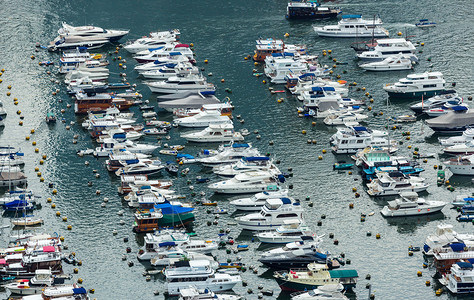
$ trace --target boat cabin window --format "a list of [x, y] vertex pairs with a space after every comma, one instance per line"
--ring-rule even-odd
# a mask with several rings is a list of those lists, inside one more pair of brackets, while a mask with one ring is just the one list
[[423, 88], [428, 88], [435, 87], [438, 85], [434, 84], [430, 84], [432, 85], [423, 85]]
[[279, 218], [285, 218], [298, 217], [298, 215], [294, 213], [289, 213], [291, 214], [280, 214], [276, 217]]

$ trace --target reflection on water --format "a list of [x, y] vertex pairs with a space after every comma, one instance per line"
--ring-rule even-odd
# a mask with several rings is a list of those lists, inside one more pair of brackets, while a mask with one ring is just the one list
[[398, 233], [403, 234], [411, 234], [421, 227], [425, 226], [429, 222], [445, 220], [446, 216], [442, 212], [438, 212], [433, 214], [428, 215], [420, 216], [400, 217], [386, 218], [387, 225], [396, 227]]

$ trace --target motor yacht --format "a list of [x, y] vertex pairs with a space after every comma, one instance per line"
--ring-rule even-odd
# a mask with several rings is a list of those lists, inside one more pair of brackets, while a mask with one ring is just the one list
[[413, 63], [414, 65], [413, 57], [403, 54], [398, 54], [400, 55], [390, 56], [386, 58], [381, 61], [377, 61], [366, 63], [359, 65], [359, 67], [365, 70], [370, 71], [389, 71], [408, 70], [413, 69]]
[[164, 45], [169, 43], [176, 42], [179, 38], [180, 32], [176, 29], [174, 30], [156, 32], [150, 33], [150, 35], [126, 43], [123, 48], [130, 53], [135, 54], [141, 51], [156, 48]]
[[474, 293], [474, 283], [472, 279], [474, 275], [474, 268], [472, 264], [468, 261], [460, 261], [453, 264], [450, 269], [450, 273], [444, 274], [441, 281], [451, 293], [455, 294], [466, 295]]
[[402, 55], [409, 58], [414, 62], [419, 61], [415, 55], [416, 49], [414, 45], [409, 41], [403, 38], [392, 38], [390, 39], [376, 39], [375, 45], [371, 45], [371, 48], [367, 51], [363, 51], [357, 54], [358, 59], [365, 62], [370, 62], [381, 61], [389, 57], [394, 56]]
[[233, 177], [238, 174], [251, 171], [268, 171], [273, 172], [277, 175], [282, 173], [280, 171], [269, 157], [265, 156], [245, 156], [238, 161], [234, 163], [220, 166], [215, 166], [212, 171], [219, 176], [228, 177]]
[[292, 296], [291, 300], [323, 300], [327, 299], [338, 300], [349, 300], [349, 298], [345, 296], [342, 292], [344, 290], [344, 286], [341, 284], [327, 284], [329, 285], [324, 285], [312, 290], [301, 292], [292, 293], [291, 296]]
[[326, 37], [348, 38], [361, 37], [389, 37], [389, 32], [385, 28], [381, 27], [382, 23], [380, 18], [367, 19], [363, 19], [361, 15], [343, 15], [341, 20], [339, 21], [337, 25], [329, 25], [321, 27], [317, 26], [313, 27], [314, 31], [319, 35], [317, 36]]
[[3, 286], [13, 294], [20, 295], [31, 295], [41, 293], [45, 287], [50, 286], [54, 284], [64, 283], [64, 279], [58, 276], [56, 281], [50, 269], [37, 269], [33, 278], [24, 280], [20, 280], [19, 282], [12, 282]]
[[459, 101], [459, 103], [463, 103], [463, 98], [458, 95], [454, 90], [448, 90], [444, 91], [439, 94], [417, 103], [410, 106], [410, 109], [414, 111], [416, 113], [421, 113], [425, 110], [427, 110], [441, 107], [446, 103], [449, 101]]
[[388, 147], [392, 145], [386, 137], [387, 133], [382, 131], [372, 130], [362, 126], [350, 126], [343, 128], [339, 128], [336, 134], [331, 137], [332, 149], [336, 154], [349, 153], [356, 153], [361, 150], [367, 147]]
[[274, 186], [278, 184], [275, 178], [275, 174], [265, 171], [252, 171], [239, 174], [232, 178], [224, 181], [213, 183], [208, 186], [209, 189], [217, 193], [231, 194], [254, 193], [261, 192], [267, 190], [270, 186]]
[[215, 86], [212, 84], [207, 82], [206, 78], [199, 75], [192, 75], [180, 76], [175, 76], [171, 77], [164, 81], [150, 82], [146, 83], [152, 92], [158, 93], [162, 93], [166, 94], [173, 93], [192, 92], [194, 91], [198, 92], [211, 91], [215, 91]]
[[446, 147], [448, 146], [452, 146], [458, 144], [463, 144], [469, 142], [474, 141], [474, 128], [468, 127], [462, 134], [461, 136], [455, 136], [443, 139], [441, 138], [438, 139], [441, 145]]
[[207, 127], [211, 124], [231, 124], [232, 120], [227, 116], [223, 116], [219, 110], [204, 110], [193, 116], [176, 119], [173, 123], [183, 127]]
[[438, 224], [435, 233], [427, 236], [422, 250], [424, 255], [429, 256], [433, 256], [433, 251], [442, 249], [444, 247], [449, 247], [450, 244], [453, 243], [463, 242], [470, 245], [474, 245], [474, 234], [462, 234], [458, 233], [453, 229], [453, 225], [449, 224]]
[[449, 112], [450, 111], [465, 111], [469, 109], [469, 107], [467, 103], [463, 103], [462, 97], [461, 99], [458, 99], [450, 100], [443, 104], [442, 106], [434, 108], [424, 109], [423, 112], [425, 114], [429, 117], [431, 118], [440, 116], [445, 114]]
[[188, 62], [176, 64], [166, 64], [157, 69], [152, 70], [141, 73], [142, 76], [148, 79], [165, 80], [171, 77], [176, 76], [183, 76], [188, 74], [192, 74], [197, 75], [200, 73], [198, 68], [194, 66]]
[[439, 212], [443, 209], [446, 203], [442, 201], [437, 201], [427, 200], [420, 198], [416, 192], [400, 192], [400, 197], [393, 201], [389, 201], [387, 206], [384, 206], [380, 213], [385, 217], [395, 217], [416, 216]]
[[265, 204], [267, 199], [271, 199], [288, 198], [288, 190], [284, 189], [277, 189], [274, 191], [266, 191], [258, 193], [249, 198], [242, 198], [235, 200], [231, 201], [230, 204], [235, 206], [237, 210], [246, 211], [260, 211]]
[[208, 127], [201, 131], [189, 133], [181, 134], [181, 137], [191, 142], [224, 142], [239, 141], [243, 141], [244, 139], [240, 132], [235, 132], [233, 124], [218, 124], [216, 125], [211, 123]]
[[308, 236], [313, 234], [307, 225], [303, 222], [294, 218], [289, 220], [285, 220], [283, 225], [279, 226], [275, 230], [271, 231], [266, 231], [258, 233], [256, 236], [262, 243], [279, 244], [284, 244], [301, 240], [301, 236]]
[[169, 112], [176, 113], [180, 112], [184, 112], [192, 110], [200, 110], [204, 106], [211, 105], [217, 107], [216, 109], [228, 110], [234, 107], [228, 102], [221, 102], [215, 95], [215, 91], [195, 91], [193, 92], [181, 92], [157, 97], [158, 103], [158, 107], [164, 109]]
[[140, 64], [152, 62], [156, 61], [158, 59], [168, 57], [171, 55], [176, 55], [185, 56], [188, 60], [188, 62], [195, 63], [194, 54], [187, 44], [169, 44], [164, 46], [161, 46], [156, 49], [145, 50], [136, 54], [133, 58]]
[[397, 83], [391, 84], [386, 84], [383, 88], [388, 94], [391, 99], [419, 99], [425, 97], [430, 97], [441, 93], [445, 88], [446, 81], [445, 81], [441, 72], [427, 72], [420, 74], [411, 74], [404, 78], [400, 79]]
[[323, 122], [328, 126], [343, 125], [351, 123], [364, 121], [369, 118], [368, 117], [367, 115], [356, 113], [350, 112], [346, 112], [346, 113], [339, 115], [330, 115], [325, 118]]
[[293, 53], [273, 53], [272, 55], [265, 58], [265, 64], [264, 71], [265, 75], [271, 79], [271, 83], [278, 84], [282, 84], [286, 82], [285, 78], [289, 73], [296, 74], [308, 71], [308, 65], [295, 58]]
[[128, 151], [132, 153], [137, 153], [150, 154], [160, 146], [151, 145], [147, 144], [138, 144], [127, 140], [123, 142], [119, 142], [113, 139], [106, 139], [103, 144], [96, 148], [93, 154], [98, 157], [108, 157], [110, 153], [111, 153], [115, 150], [119, 149], [123, 149]]
[[94, 49], [99, 48], [110, 42], [110, 40], [106, 38], [101, 37], [97, 37], [91, 36], [92, 37], [84, 36], [65, 36], [63, 37], [59, 36], [49, 43], [48, 48], [49, 51], [53, 51], [75, 49], [78, 47], [86, 47], [89, 49]]
[[337, 93], [335, 88], [330, 86], [326, 86], [322, 87], [318, 86], [312, 86], [310, 90], [306, 90], [301, 92], [297, 99], [303, 102], [304, 107], [311, 109], [317, 108], [321, 101], [327, 101], [334, 100], [340, 102], [342, 99], [341, 94]]
[[[443, 152], [446, 154], [455, 155], [469, 155], [474, 154], [474, 141], [468, 141], [470, 142], [462, 143], [458, 143], [452, 146], [450, 146], [443, 148]], [[467, 159], [462, 162], [463, 163], [468, 163], [471, 159]], [[469, 168], [468, 164], [462, 169]], [[453, 160], [452, 164], [455, 165]]]
[[198, 159], [204, 166], [212, 167], [221, 165], [226, 164], [230, 164], [238, 161], [244, 157], [251, 156], [259, 156], [260, 152], [250, 144], [243, 143], [245, 144], [232, 143], [231, 147], [225, 147], [222, 151], [217, 154], [213, 156], [205, 157]]
[[243, 229], [255, 231], [270, 230], [275, 229], [282, 225], [287, 221], [292, 220], [301, 222], [304, 219], [302, 214], [304, 210], [301, 206], [299, 202], [289, 198], [281, 198], [279, 199], [267, 199], [265, 204], [259, 213], [253, 213], [236, 218], [236, 220]]
[[177, 262], [185, 260], [208, 260], [217, 264], [212, 256], [209, 256], [201, 253], [193, 252], [187, 252], [181, 249], [177, 248], [178, 249], [172, 249], [169, 251], [160, 252], [160, 253], [153, 257], [152, 257], [150, 261], [151, 265], [159, 267], [173, 266]]
[[169, 56], [165, 57], [162, 57], [151, 62], [143, 64], [140, 64], [134, 67], [134, 70], [138, 72], [140, 75], [146, 72], [159, 70], [160, 69], [166, 65], [176, 65], [182, 63], [189, 63], [189, 59], [185, 56], [172, 52]]
[[84, 78], [88, 78], [94, 82], [100, 81], [104, 81], [108, 80], [109, 74], [109, 72], [96, 72], [84, 71], [76, 70], [70, 72], [66, 74], [64, 82], [67, 84], [69, 84], [80, 81], [84, 80]]
[[223, 294], [217, 294], [212, 291], [208, 289], [200, 290], [194, 287], [190, 288], [181, 289], [180, 292], [180, 298], [177, 300], [237, 300], [242, 299], [242, 297], [237, 295]]
[[58, 30], [58, 34], [63, 37], [66, 36], [76, 36], [89, 37], [104, 38], [112, 42], [117, 41], [129, 33], [129, 30], [120, 30], [104, 29], [100, 27], [92, 26], [79, 26], [75, 27], [63, 22], [62, 27]]
[[153, 161], [155, 162], [151, 164], [149, 163], [141, 162], [125, 166], [116, 170], [115, 173], [117, 176], [128, 175], [152, 175], [160, 172], [165, 166], [159, 161]]
[[[443, 163], [447, 169], [451, 171], [454, 175], [459, 175], [474, 176], [474, 155], [471, 155], [467, 156], [459, 156], [456, 158], [451, 159], [443, 162]], [[472, 149], [471, 147], [471, 151], [474, 152], [474, 145]]]
[[391, 196], [400, 194], [402, 192], [408, 191], [415, 192], [419, 193], [425, 191], [430, 185], [424, 182], [424, 178], [413, 176], [408, 176], [404, 175], [400, 172], [396, 172], [388, 173], [383, 172], [378, 174], [378, 178], [367, 184], [368, 189], [367, 193], [371, 196], [377, 197], [382, 196]]
[[230, 275], [228, 274], [215, 272], [210, 265], [209, 260], [196, 260], [192, 261], [186, 261], [175, 263], [175, 268], [168, 268], [163, 272], [166, 278], [165, 287], [169, 295], [179, 295], [180, 290], [188, 288], [191, 286], [201, 289], [208, 289], [214, 292], [221, 291], [231, 290], [237, 283], [241, 282], [240, 275]]
[[287, 6], [287, 10], [286, 19], [325, 19], [336, 18], [342, 11], [338, 8], [331, 8], [326, 6], [322, 6], [317, 2], [310, 1], [290, 0]]

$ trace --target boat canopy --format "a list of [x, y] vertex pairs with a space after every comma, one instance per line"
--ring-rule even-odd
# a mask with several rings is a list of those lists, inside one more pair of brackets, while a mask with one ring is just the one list
[[87, 294], [87, 292], [85, 288], [83, 287], [79, 287], [81, 288], [73, 288], [73, 293], [76, 294]]
[[459, 252], [463, 251], [466, 246], [464, 243], [460, 242], [454, 242], [456, 243], [452, 243], [449, 245], [454, 252]]
[[471, 263], [467, 262], [456, 262], [457, 265], [462, 269], [473, 269], [473, 265]]
[[465, 198], [462, 200], [466, 201], [470, 201], [468, 202], [474, 201], [474, 198], [470, 197]]
[[342, 15], [342, 19], [349, 19], [360, 18], [363, 16], [359, 15], [352, 14], [350, 15]]
[[264, 157], [245, 157], [242, 159], [249, 162], [250, 161], [268, 161], [270, 158], [266, 156], [262, 156]]
[[139, 163], [139, 159], [133, 159], [129, 160], [125, 160], [126, 164], [135, 164]]
[[323, 88], [318, 86], [314, 87], [312, 87], [312, 91], [323, 91]]
[[420, 22], [428, 22], [428, 19], [420, 19]]
[[291, 199], [284, 197], [286, 198], [281, 198], [282, 204], [291, 204]]
[[331, 270], [329, 271], [331, 278], [351, 278], [358, 277], [358, 274], [356, 270]]
[[166, 215], [171, 214], [181, 214], [190, 212], [194, 210], [194, 208], [177, 206], [169, 203], [165, 203], [161, 204], [155, 204], [154, 207], [156, 209], [161, 209], [162, 214]]
[[352, 128], [356, 131], [368, 131], [366, 127], [362, 126], [355, 126]]
[[282, 53], [276, 52], [278, 53], [274, 53], [270, 54], [273, 56], [271, 57], [281, 57], [284, 55]]
[[232, 148], [247, 148], [251, 146], [247, 143], [239, 144], [234, 144], [236, 143], [232, 144]]
[[[190, 159], [194, 159], [194, 156], [193, 156], [189, 154], [184, 154], [178, 153], [177, 156], [177, 158], [183, 158]], [[209, 154], [209, 151], [208, 150], [204, 150], [207, 151]]]
[[170, 52], [169, 55], [172, 56], [182, 55], [182, 53], [180, 52]]
[[314, 252], [314, 256], [320, 259], [327, 259], [327, 255], [323, 253], [318, 252]]
[[315, 73], [306, 73], [304, 74], [299, 76], [300, 80], [301, 79], [308, 77], [316, 77]]
[[451, 108], [455, 111], [466, 111], [469, 109], [465, 106], [455, 106]]
[[335, 91], [335, 88], [333, 87], [323, 87], [323, 90], [326, 91]]
[[155, 48], [153, 48], [149, 49], [150, 52], [157, 50], [163, 49], [165, 47], [163, 46]]

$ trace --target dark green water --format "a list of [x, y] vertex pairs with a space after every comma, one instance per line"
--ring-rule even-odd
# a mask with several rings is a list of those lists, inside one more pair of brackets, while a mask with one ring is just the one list
[[[70, 251], [75, 251], [84, 264], [78, 272], [87, 288], [95, 288], [97, 299], [162, 299], [163, 295], [153, 297], [153, 290], [163, 290], [163, 281], [158, 277], [147, 283], [141, 273], [148, 267], [136, 261], [135, 254], [143, 241], [130, 231], [133, 220], [132, 212], [116, 193], [118, 181], [105, 170], [102, 160], [76, 157], [75, 152], [79, 149], [95, 147], [86, 132], [74, 124], [69, 132], [62, 122], [48, 128], [43, 119], [47, 112], [52, 111], [61, 116], [60, 109], [67, 109], [62, 116], [68, 121], [80, 121], [66, 105], [71, 102], [63, 85], [54, 83], [60, 76], [45, 74], [50, 68], [37, 66], [40, 60], [58, 60], [57, 54], [33, 51], [35, 42], [47, 43], [55, 37], [62, 20], [74, 25], [92, 24], [106, 28], [129, 28], [131, 32], [127, 38], [134, 39], [158, 29], [180, 28], [182, 42], [195, 43], [198, 65], [215, 75], [208, 79], [218, 86], [218, 94], [224, 99], [224, 88], [231, 88], [233, 92], [230, 96], [236, 108], [235, 115], [241, 114], [246, 124], [235, 123], [237, 128], [258, 129], [263, 139], [257, 140], [253, 134], [247, 138], [264, 153], [269, 152], [281, 161], [281, 169], [293, 168], [294, 176], [290, 181], [294, 186], [293, 197], [303, 199], [310, 196], [314, 206], [310, 208], [304, 201], [307, 222], [320, 234], [333, 232], [340, 243], [336, 247], [328, 237], [322, 247], [335, 253], [345, 252], [352, 262], [349, 267], [357, 269], [361, 277], [352, 299], [366, 299], [368, 294], [365, 285], [371, 282], [376, 299], [445, 299], [453, 296], [435, 297], [436, 286], [426, 287], [424, 282], [431, 279], [432, 269], [423, 270], [423, 278], [415, 276], [424, 261], [421, 255], [407, 256], [407, 245], [420, 245], [440, 222], [452, 223], [459, 232], [472, 232], [472, 225], [455, 222], [456, 212], [446, 207], [442, 214], [419, 218], [386, 220], [378, 213], [386, 201], [370, 199], [363, 191], [357, 200], [351, 191], [353, 187], [363, 190], [359, 176], [332, 171], [331, 165], [337, 160], [348, 158], [324, 153], [322, 162], [317, 159], [323, 149], [329, 149], [328, 138], [336, 131], [321, 125], [312, 128], [310, 120], [298, 118], [295, 108], [301, 104], [291, 98], [280, 104], [276, 100], [282, 95], [271, 95], [261, 79], [252, 76], [253, 63], [242, 58], [253, 52], [255, 39], [262, 37], [282, 38], [287, 31], [290, 35], [288, 43], [305, 43], [313, 53], [320, 53], [324, 49], [331, 49], [335, 58], [349, 64], [336, 67], [335, 73], [350, 82], [357, 82], [359, 87], [366, 87], [375, 100], [374, 111], [384, 111], [384, 117], [370, 117], [370, 127], [381, 129], [386, 123], [386, 117], [408, 113], [407, 103], [392, 103], [388, 109], [382, 86], [405, 76], [408, 72], [375, 74], [361, 71], [353, 59], [354, 51], [348, 47], [353, 40], [325, 39], [317, 37], [312, 30], [312, 22], [289, 22], [284, 19], [286, 1], [161, 1], [18, 1], [4, 0], [0, 2], [3, 14], [0, 23], [0, 68], [6, 68], [0, 87], [0, 97], [9, 114], [0, 139], [0, 144], [20, 147], [26, 154], [25, 172], [29, 178], [29, 187], [43, 196], [43, 209], [36, 213], [45, 219], [44, 231], [57, 232], [65, 236]], [[457, 90], [465, 98], [472, 94], [473, 32], [470, 17], [474, 4], [469, 1], [359, 1], [334, 2], [347, 13], [379, 14], [393, 37], [398, 30], [414, 36], [412, 40], [426, 43], [415, 71], [424, 72], [432, 64], [434, 70], [443, 72], [447, 81], [457, 83]], [[457, 192], [452, 193], [436, 185], [434, 165], [439, 163], [439, 159], [430, 159], [423, 175], [432, 182], [427, 198], [451, 201], [457, 193], [472, 193], [470, 178], [455, 177], [450, 179]], [[420, 121], [403, 126], [403, 131], [412, 131], [412, 139], [400, 147], [400, 154], [411, 154], [407, 146], [419, 147], [421, 152], [438, 152], [437, 136]], [[252, 236], [240, 234], [238, 227], [225, 225], [234, 215], [221, 217], [217, 226], [208, 227], [205, 223], [213, 218], [198, 206], [195, 228], [201, 238], [215, 238], [220, 228], [231, 228], [231, 235], [247, 243]], [[257, 275], [249, 272], [241, 274], [250, 286], [237, 285], [234, 291], [254, 300], [257, 294], [247, 295], [247, 287], [256, 291], [259, 284], [274, 290], [279, 299], [290, 299], [286, 294], [278, 295], [280, 291], [270, 272], [261, 266]], [[127, 77], [131, 83], [136, 83], [146, 99], [154, 99], [133, 70], [135, 63], [129, 54], [121, 50], [119, 55], [127, 59]], [[258, 265], [258, 243], [251, 243], [251, 251], [241, 254], [248, 265]], [[412, 24], [423, 17], [437, 22], [439, 26], [426, 30], [417, 29]], [[52, 181], [59, 192], [53, 198], [57, 208], [51, 210], [44, 200], [52, 195], [47, 183]], [[177, 178], [174, 188], [180, 193], [191, 196], [185, 178]], [[192, 166], [188, 179], [200, 175], [211, 176], [199, 166]], [[127, 246], [134, 250], [126, 256], [136, 264], [131, 268], [121, 259]], [[111, 60], [112, 81], [119, 81], [118, 63]], [[176, 144], [186, 142], [179, 138], [179, 130], [173, 129], [169, 143]], [[34, 171], [37, 165], [47, 182], [41, 184]], [[359, 214], [372, 212], [376, 213], [361, 224]], [[19, 118], [15, 113], [19, 108], [25, 118], [23, 127], [18, 125]], [[67, 224], [55, 216], [56, 209], [69, 218]], [[219, 197], [220, 206], [231, 209], [227, 204], [227, 197]], [[364, 98], [363, 92], [353, 91], [349, 95], [354, 98]], [[190, 144], [186, 153], [195, 153], [201, 148]], [[1, 236], [5, 246], [10, 230], [4, 229]], [[105, 196], [111, 199], [105, 209], [99, 206]], [[319, 228], [315, 225], [324, 213], [327, 217]], [[48, 156], [44, 166], [39, 166], [42, 153]], [[218, 255], [221, 260], [233, 257], [221, 251]], [[317, 145], [306, 145], [307, 138], [318, 140]], [[195, 192], [206, 191], [204, 185], [195, 185]], [[40, 152], [35, 154], [31, 141], [36, 141]], [[394, 131], [394, 139], [403, 140], [400, 131]], [[170, 114], [160, 113], [160, 119], [171, 120]], [[36, 130], [29, 141], [24, 141], [32, 128]], [[12, 85], [11, 96], [6, 96], [8, 83]], [[72, 144], [74, 134], [79, 134], [78, 144]], [[19, 98], [19, 106], [13, 106], [13, 97]], [[330, 59], [321, 58], [321, 62], [331, 65]], [[58, 87], [62, 91], [56, 96], [51, 95]], [[125, 210], [125, 216], [117, 216], [118, 210]], [[350, 201], [355, 203], [355, 209], [347, 208]], [[97, 170], [101, 177], [96, 179], [92, 170]], [[111, 234], [114, 228], [120, 232], [116, 237]], [[72, 231], [65, 230], [68, 223], [74, 227]], [[305, 137], [300, 133], [303, 128], [309, 132]], [[94, 181], [94, 187], [87, 187], [88, 181]], [[375, 232], [381, 234], [381, 240], [375, 239]], [[371, 281], [365, 280], [365, 274], [371, 274]], [[66, 265], [66, 272], [72, 272], [72, 267]], [[365, 235], [367, 231], [374, 233], [370, 238]], [[37, 60], [31, 60], [30, 55], [37, 55]], [[101, 189], [101, 196], [96, 195], [96, 189]], [[3, 224], [9, 224], [9, 219], [3, 219]], [[127, 225], [118, 225], [123, 219]], [[124, 244], [123, 237], [131, 240]]]

